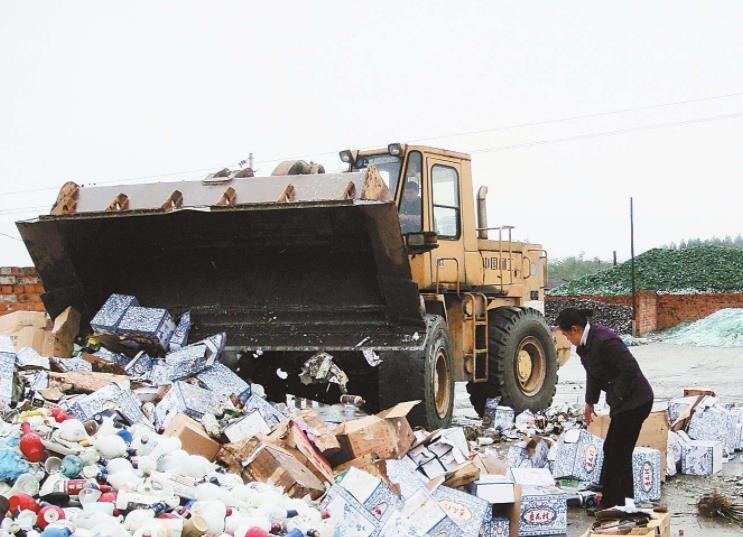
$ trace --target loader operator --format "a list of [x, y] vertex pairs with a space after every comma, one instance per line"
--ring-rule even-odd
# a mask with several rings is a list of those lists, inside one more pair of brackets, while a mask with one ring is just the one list
[[603, 509], [625, 505], [625, 498], [633, 498], [632, 454], [644, 421], [650, 413], [653, 402], [653, 391], [636, 360], [615, 332], [604, 326], [587, 322], [592, 311], [566, 307], [558, 314], [556, 324], [574, 346], [586, 371], [586, 387], [584, 417], [589, 425], [595, 416], [594, 405], [598, 402], [601, 391], [605, 391], [611, 419], [603, 449], [604, 457], [601, 479], [602, 498], [598, 508]]
[[418, 182], [407, 178], [399, 210], [399, 217], [401, 225], [401, 230], [402, 234], [421, 231], [421, 197]]

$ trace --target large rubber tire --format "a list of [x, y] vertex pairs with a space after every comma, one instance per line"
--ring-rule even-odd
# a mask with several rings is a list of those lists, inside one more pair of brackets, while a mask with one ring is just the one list
[[467, 387], [472, 405], [480, 416], [483, 416], [486, 399], [501, 396], [501, 404], [513, 408], [517, 414], [525, 410], [541, 410], [550, 406], [555, 393], [557, 381], [557, 351], [550, 331], [542, 314], [538, 311], [530, 308], [500, 307], [489, 312], [488, 344], [489, 348], [489, 378], [487, 382], [479, 383], [468, 382]]
[[437, 315], [427, 315], [427, 326], [425, 348], [421, 351], [383, 353], [383, 363], [378, 366], [378, 398], [375, 407], [382, 410], [404, 401], [421, 400], [420, 404], [416, 405], [407, 416], [410, 424], [422, 426], [430, 430], [448, 427], [452, 420], [454, 401], [454, 376], [453, 361], [447, 326], [444, 319]]

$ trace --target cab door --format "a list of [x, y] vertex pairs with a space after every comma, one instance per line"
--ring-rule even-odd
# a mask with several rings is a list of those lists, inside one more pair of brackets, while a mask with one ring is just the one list
[[458, 161], [426, 156], [426, 162], [428, 195], [426, 217], [426, 228], [436, 232], [438, 237], [438, 248], [431, 251], [431, 272], [434, 288], [438, 282], [440, 289], [457, 290], [456, 282], [465, 283], [464, 243], [463, 239], [462, 216], [461, 166]]

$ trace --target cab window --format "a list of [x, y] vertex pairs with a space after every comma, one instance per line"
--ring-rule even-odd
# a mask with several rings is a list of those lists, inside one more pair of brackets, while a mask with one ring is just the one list
[[455, 239], [459, 237], [460, 231], [459, 219], [460, 207], [458, 174], [455, 168], [437, 164], [432, 167], [433, 213], [434, 229], [439, 237]]
[[401, 227], [401, 231], [403, 234], [422, 231], [422, 154], [416, 150], [409, 153], [404, 176], [402, 179], [402, 190], [400, 199], [399, 212]]

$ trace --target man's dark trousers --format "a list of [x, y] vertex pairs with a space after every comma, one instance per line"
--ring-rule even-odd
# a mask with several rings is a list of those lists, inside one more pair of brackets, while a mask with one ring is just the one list
[[601, 481], [603, 492], [600, 508], [606, 508], [625, 505], [625, 498], [634, 498], [632, 463], [632, 455], [643, 423], [650, 413], [652, 401], [637, 408], [622, 412], [611, 417], [609, 428], [604, 444], [604, 456]]

